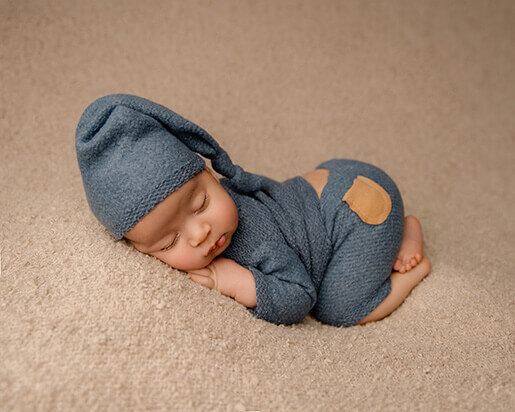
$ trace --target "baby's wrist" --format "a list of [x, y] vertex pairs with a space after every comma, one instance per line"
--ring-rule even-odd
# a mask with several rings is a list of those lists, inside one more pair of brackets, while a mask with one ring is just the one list
[[215, 263], [214, 269], [216, 278], [216, 288], [220, 293], [233, 298], [240, 303], [248, 307], [255, 307], [257, 303], [256, 302], [255, 281], [252, 272], [244, 267], [235, 262], [231, 259], [219, 258]]
[[237, 282], [235, 278], [234, 274], [227, 270], [218, 270], [216, 274], [216, 278], [215, 282], [216, 286], [216, 290], [225, 295], [233, 298], [235, 297], [236, 291]]
[[240, 270], [238, 276], [238, 278], [234, 286], [234, 299], [241, 304], [245, 305], [247, 307], [253, 308], [257, 306], [256, 292], [255, 281], [254, 277], [251, 271], [247, 269], [240, 265]]

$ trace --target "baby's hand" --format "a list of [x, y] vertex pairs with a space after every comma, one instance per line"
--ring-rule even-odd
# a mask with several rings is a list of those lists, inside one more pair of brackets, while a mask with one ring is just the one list
[[256, 307], [255, 284], [252, 273], [247, 269], [230, 259], [219, 257], [212, 261], [209, 265], [204, 268], [194, 270], [188, 273], [193, 281], [209, 288], [217, 290], [224, 295], [232, 298], [248, 307]]
[[217, 290], [217, 281], [216, 272], [211, 269], [212, 261], [207, 267], [199, 269], [195, 269], [195, 270], [191, 272], [187, 272], [191, 280], [202, 285], [207, 287], [210, 289], [216, 288], [214, 289]]
[[188, 272], [190, 276], [191, 280], [204, 286], [218, 291], [227, 296], [234, 297], [230, 295], [231, 289], [227, 281], [221, 281], [224, 277], [227, 278], [228, 272], [232, 269], [235, 262], [229, 259], [219, 257], [213, 260], [209, 265], [204, 268], [198, 269]]

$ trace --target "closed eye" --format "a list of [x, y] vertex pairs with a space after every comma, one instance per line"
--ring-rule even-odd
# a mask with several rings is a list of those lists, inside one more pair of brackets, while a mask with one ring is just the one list
[[[200, 208], [194, 213], [195, 215], [201, 212], [207, 208], [207, 201], [209, 197], [206, 192], [204, 199], [204, 200]], [[180, 236], [180, 232], [174, 239], [171, 244], [161, 249], [161, 251], [166, 251], [170, 249], [175, 245], [177, 241]]]

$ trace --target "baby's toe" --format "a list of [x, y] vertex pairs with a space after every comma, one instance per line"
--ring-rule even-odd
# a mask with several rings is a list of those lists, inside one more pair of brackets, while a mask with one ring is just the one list
[[419, 253], [418, 252], [415, 256], [415, 258], [418, 264], [419, 263], [420, 263], [422, 259], [422, 255]]

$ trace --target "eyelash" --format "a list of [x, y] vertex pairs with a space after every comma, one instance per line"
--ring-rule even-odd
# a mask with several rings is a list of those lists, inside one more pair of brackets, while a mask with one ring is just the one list
[[[206, 205], [207, 205], [207, 201], [209, 197], [206, 192], [206, 194], [202, 206], [194, 213], [196, 214], [204, 210]], [[173, 247], [175, 244], [180, 235], [179, 233], [179, 235], [175, 237], [171, 244], [160, 250], [162, 251], [166, 251]]]

